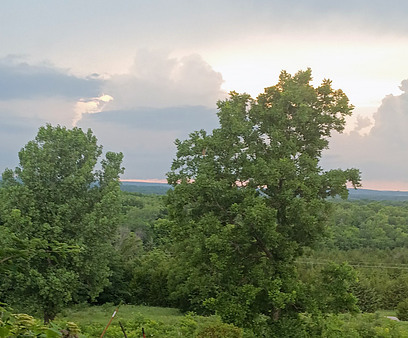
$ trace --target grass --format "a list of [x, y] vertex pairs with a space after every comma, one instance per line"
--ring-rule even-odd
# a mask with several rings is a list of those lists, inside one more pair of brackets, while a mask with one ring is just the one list
[[[219, 317], [215, 316], [204, 317], [193, 314], [182, 314], [179, 310], [172, 308], [153, 307], [145, 306], [121, 305], [106, 334], [105, 338], [122, 338], [123, 336], [119, 322], [124, 326], [128, 338], [136, 338], [141, 337], [142, 328], [144, 328], [147, 337], [156, 337], [165, 338], [182, 337], [189, 338], [198, 336], [203, 337], [200, 333], [208, 329], [223, 332], [222, 338], [225, 331], [228, 337], [242, 337], [242, 330], [231, 325], [222, 323]], [[66, 326], [68, 322], [73, 322], [78, 325], [83, 335], [80, 337], [99, 337], [111, 318], [116, 306], [112, 304], [106, 304], [99, 306], [90, 306], [85, 304], [75, 306], [65, 310], [56, 317], [54, 323], [62, 327]], [[210, 337], [221, 337], [219, 335]]]
[[394, 310], [377, 310], [376, 313], [377, 313], [384, 317], [391, 316], [395, 317], [396, 315], [396, 311]]
[[[105, 337], [108, 338], [115, 338], [124, 337], [119, 324], [119, 320], [124, 326], [129, 338], [136, 338], [141, 336], [141, 328], [144, 327], [148, 337], [159, 337], [163, 338], [172, 337], [196, 337], [198, 332], [207, 326], [216, 326], [217, 330], [221, 330], [221, 324], [220, 320], [213, 316], [209, 317], [205, 317], [193, 315], [184, 315], [179, 310], [172, 308], [126, 305], [121, 305]], [[374, 337], [408, 337], [408, 321], [404, 321], [396, 322], [386, 318], [388, 316], [394, 316], [397, 314], [392, 310], [380, 310], [373, 314], [359, 314], [355, 316], [347, 314], [337, 316], [344, 323], [340, 326], [342, 330], [350, 330], [361, 333], [368, 332]], [[81, 329], [85, 337], [96, 337], [100, 335], [107, 324], [116, 308], [116, 306], [108, 303], [100, 306], [78, 305], [65, 310], [57, 316], [56, 322], [64, 322], [71, 321], [76, 323]], [[332, 325], [339, 325], [338, 321], [334, 320]], [[239, 337], [243, 335], [235, 335]]]
[[[394, 310], [377, 310], [376, 313], [377, 313], [382, 317], [387, 317], [389, 316], [396, 317], [396, 311]], [[408, 321], [399, 321], [397, 325], [403, 328], [404, 328], [404, 330], [408, 331]]]
[[[178, 309], [158, 307], [141, 306], [127, 305], [121, 305], [116, 313], [114, 321], [129, 321], [141, 316], [147, 319], [161, 322], [167, 324], [171, 324], [177, 322], [184, 317], [183, 315]], [[72, 321], [78, 324], [95, 323], [103, 325], [107, 324], [116, 308], [116, 306], [110, 303], [100, 306], [78, 305], [65, 310], [57, 316], [56, 321]]]

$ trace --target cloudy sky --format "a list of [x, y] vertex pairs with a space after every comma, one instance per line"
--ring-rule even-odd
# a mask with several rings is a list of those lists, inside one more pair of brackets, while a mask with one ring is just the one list
[[316, 86], [324, 78], [332, 79], [334, 88], [342, 88], [355, 106], [354, 116], [348, 121], [347, 133], [333, 136], [330, 148], [324, 155], [321, 164], [326, 169], [356, 167], [362, 169], [363, 187], [374, 189], [408, 190], [408, 22], [406, 18], [408, 4], [401, 1], [356, 0], [330, 1], [221, 0], [213, 1], [123, 0], [119, 1], [93, 0], [81, 1], [21, 0], [3, 2], [0, 14], [0, 170], [18, 165], [17, 153], [28, 141], [34, 138], [39, 127], [47, 123], [92, 128], [104, 150], [122, 151], [125, 156], [123, 179], [164, 179], [175, 153], [174, 139], [187, 137], [189, 132], [202, 128], [210, 131], [217, 126], [216, 101], [225, 97], [228, 91], [248, 92], [255, 97], [266, 87], [276, 84], [281, 69], [294, 73], [311, 66]]

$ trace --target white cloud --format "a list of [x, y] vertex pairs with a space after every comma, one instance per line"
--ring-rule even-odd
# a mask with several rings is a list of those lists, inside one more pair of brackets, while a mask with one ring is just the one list
[[225, 93], [220, 89], [223, 81], [221, 74], [213, 70], [200, 56], [195, 54], [179, 58], [173, 58], [167, 53], [157, 51], [153, 52], [144, 50], [137, 53], [134, 63], [128, 73], [113, 76], [105, 82], [104, 91], [110, 93], [116, 100], [107, 107], [112, 110], [119, 109], [129, 109], [137, 107], [162, 107], [192, 105], [196, 106], [200, 105], [214, 107], [217, 100], [225, 97]]
[[101, 112], [106, 104], [114, 99], [112, 96], [105, 94], [99, 97], [80, 99], [75, 105], [74, 111], [75, 113], [72, 123], [72, 126], [77, 126], [77, 124], [82, 118], [83, 114], [93, 114]]

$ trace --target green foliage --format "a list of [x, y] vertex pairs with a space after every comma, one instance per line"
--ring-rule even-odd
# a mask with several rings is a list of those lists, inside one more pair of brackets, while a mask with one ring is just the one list
[[346, 182], [350, 181], [356, 187], [359, 183], [359, 173], [356, 169], [323, 171], [318, 164], [322, 151], [328, 146], [328, 139], [332, 131], [343, 131], [344, 119], [353, 110], [342, 90], [332, 90], [330, 81], [326, 80], [316, 89], [310, 83], [312, 73], [308, 70], [293, 75], [282, 71], [278, 84], [267, 89], [254, 100], [249, 95], [232, 92], [229, 99], [218, 103], [220, 127], [209, 134], [202, 130], [191, 133], [189, 139], [182, 141], [176, 140], [177, 154], [167, 179], [175, 188], [168, 192], [167, 202], [170, 219], [173, 225], [171, 235], [172, 247], [177, 263], [169, 277], [171, 295], [180, 308], [218, 313], [225, 321], [241, 326], [251, 326], [261, 315], [267, 317], [270, 324], [279, 325], [279, 320], [296, 311], [295, 304], [299, 287], [294, 262], [305, 246], [313, 245], [323, 234], [331, 205], [326, 198], [332, 196], [347, 196]]
[[134, 266], [131, 281], [129, 285], [129, 290], [131, 294], [131, 299], [133, 304], [140, 304], [156, 306], [168, 306], [172, 304], [169, 301], [169, 294], [167, 285], [169, 272], [171, 268], [172, 259], [164, 250], [156, 249], [146, 253], [137, 260]]
[[378, 309], [395, 309], [397, 304], [408, 297], [408, 252], [406, 248], [408, 235], [408, 206], [407, 202], [384, 201], [380, 202], [366, 201], [334, 201], [333, 206], [334, 211], [329, 222], [328, 232], [330, 236], [320, 243], [315, 252], [308, 252], [307, 256], [298, 261], [298, 268], [301, 272], [302, 279], [308, 278], [314, 271], [314, 266], [326, 265], [330, 260], [339, 263], [347, 261], [358, 271], [358, 277], [359, 281], [352, 286], [353, 293], [358, 299], [358, 307], [365, 312], [373, 312]]
[[61, 325], [57, 325], [52, 323], [46, 326], [41, 324], [38, 320], [31, 316], [26, 314], [15, 314], [9, 309], [0, 306], [0, 338], [13, 337], [34, 337], [53, 338], [57, 337], [74, 338], [82, 337], [79, 327], [75, 323], [71, 322], [61, 323]]
[[408, 299], [406, 299], [398, 303], [396, 313], [397, 318], [403, 321], [408, 321]]
[[[238, 328], [232, 325], [222, 323], [219, 317], [215, 316], [203, 317], [190, 312], [183, 316], [177, 309], [122, 305], [107, 332], [106, 337], [124, 337], [118, 321], [124, 326], [126, 333], [129, 338], [141, 337], [143, 327], [147, 337], [187, 337], [238, 337], [253, 338], [263, 337], [267, 338], [280, 337], [330, 337], [335, 338], [342, 337], [346, 338], [353, 337], [408, 337], [408, 326], [403, 322], [398, 322], [387, 319], [383, 313], [350, 315], [350, 314], [333, 315], [311, 314], [302, 314], [292, 317], [284, 317], [273, 327], [269, 326], [267, 318], [258, 318], [256, 324], [252, 330]], [[81, 337], [99, 337], [110, 318], [115, 307], [112, 303], [101, 306], [94, 306], [80, 305], [64, 310], [64, 316], [58, 316], [54, 324], [47, 326], [41, 325], [38, 320], [28, 317], [28, 322], [35, 323], [31, 328], [38, 327], [37, 335], [27, 336], [75, 338], [77, 334]], [[1, 310], [0, 336], [10, 322], [7, 318], [11, 314], [3, 309]], [[73, 319], [78, 325], [71, 323]], [[80, 327], [81, 334], [77, 333]]]
[[369, 279], [365, 275], [364, 277], [360, 272], [359, 276], [358, 281], [351, 286], [352, 293], [357, 299], [357, 306], [362, 312], [373, 313], [380, 308], [380, 300], [381, 302], [379, 291], [374, 288], [370, 283]]
[[398, 303], [402, 301], [408, 297], [408, 267], [407, 262], [408, 250], [404, 248], [398, 248], [391, 250], [367, 249], [361, 249], [345, 250], [327, 249], [307, 252], [307, 254], [297, 261], [297, 265], [302, 281], [307, 283], [319, 278], [318, 275], [321, 267], [327, 266], [332, 261], [337, 263], [348, 262], [357, 272], [358, 281], [352, 285], [351, 290], [358, 300], [357, 304], [363, 312], [373, 312], [378, 309], [395, 309]]
[[342, 338], [355, 338], [390, 337], [408, 337], [408, 329], [399, 323], [384, 317], [377, 313], [373, 314], [368, 314], [352, 315], [348, 314], [340, 315], [318, 316], [307, 316], [303, 317], [305, 328], [307, 333], [306, 337], [319, 337]]
[[[124, 337], [119, 322], [124, 326], [126, 333], [129, 338], [141, 337], [142, 328], [144, 328], [147, 337], [159, 337], [163, 338], [184, 337], [188, 338], [195, 337], [242, 337], [243, 330], [232, 325], [222, 323], [219, 317], [215, 316], [205, 317], [199, 316], [193, 313], [188, 313], [183, 316], [178, 310], [170, 308], [163, 308], [151, 307], [122, 305], [119, 310], [107, 332], [107, 337]], [[107, 304], [103, 306], [93, 307], [77, 307], [64, 311], [64, 318], [57, 318], [57, 322], [62, 320], [73, 319], [77, 322], [83, 334], [88, 337], [99, 337], [110, 318], [115, 307], [111, 304]]]
[[152, 305], [153, 306], [168, 306], [167, 275], [170, 268], [171, 258], [166, 252], [164, 247], [168, 240], [169, 224], [165, 218], [166, 212], [161, 196], [122, 192], [122, 225], [119, 229], [119, 236], [115, 242], [115, 249], [112, 253], [110, 264], [112, 274], [110, 278], [110, 285], [105, 288], [98, 298], [98, 304], [123, 301], [127, 303]]
[[330, 221], [330, 239], [326, 241], [325, 246], [331, 248], [337, 248], [343, 250], [347, 250], [363, 248], [384, 249], [391, 249], [408, 246], [408, 202], [374, 202], [362, 201], [344, 202], [335, 203], [334, 212]]
[[137, 193], [142, 194], [146, 194], [165, 195], [167, 191], [172, 187], [167, 184], [163, 183], [156, 183], [134, 182], [122, 182], [121, 185], [121, 190], [127, 192]]
[[357, 282], [357, 275], [354, 269], [347, 264], [340, 264], [340, 265], [332, 263], [322, 269], [321, 274], [322, 277], [318, 286], [319, 290], [319, 297], [325, 298], [324, 305], [327, 307], [325, 312], [333, 313], [358, 312], [359, 310], [356, 305], [357, 299], [351, 292], [352, 283], [353, 284]]
[[243, 333], [242, 329], [236, 327], [230, 324], [220, 323], [216, 323], [216, 324], [209, 326], [206, 327], [202, 329], [197, 333], [196, 337], [199, 338], [241, 338], [243, 337]]
[[100, 170], [94, 170], [103, 149], [89, 129], [86, 133], [78, 128], [69, 129], [48, 125], [40, 128], [35, 140], [29, 142], [19, 153], [20, 165], [14, 171], [7, 169], [3, 174], [3, 183], [0, 193], [0, 205], [1, 233], [12, 234], [17, 237], [18, 241], [8, 236], [7, 250], [21, 253], [12, 257], [12, 265], [0, 279], [0, 297], [20, 306], [42, 311], [46, 322], [53, 318], [59, 310], [69, 302], [95, 299], [107, 283], [110, 272], [108, 264], [119, 219], [120, 201], [119, 174], [123, 172], [121, 165], [123, 154], [107, 152], [105, 159], [100, 160]]
[[122, 212], [124, 213], [123, 226], [136, 234], [140, 238], [141, 238], [146, 249], [151, 249], [156, 246], [161, 244], [161, 240], [165, 237], [155, 225], [157, 220], [164, 218], [166, 216], [166, 212], [162, 196], [154, 195], [146, 195], [123, 192], [122, 195], [123, 202], [122, 203]]
[[308, 275], [302, 276], [304, 270], [299, 268], [299, 273], [302, 277], [300, 282], [298, 302], [296, 306], [300, 307], [304, 312], [317, 315], [331, 313], [337, 314], [342, 313], [356, 313], [360, 311], [357, 305], [358, 299], [353, 293], [353, 288], [357, 281], [357, 272], [346, 263], [338, 264], [331, 262], [326, 265], [321, 265], [316, 269], [307, 269]]

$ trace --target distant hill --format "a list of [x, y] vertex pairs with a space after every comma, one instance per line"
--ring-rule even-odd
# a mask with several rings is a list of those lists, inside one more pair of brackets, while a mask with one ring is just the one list
[[364, 189], [349, 189], [349, 195], [348, 200], [370, 200], [379, 201], [383, 200], [392, 201], [408, 201], [408, 191], [384, 191]]
[[122, 191], [131, 192], [135, 192], [145, 194], [151, 194], [164, 195], [171, 187], [170, 185], [163, 183], [156, 183], [136, 182], [121, 182], [121, 189]]
[[[383, 200], [392, 201], [408, 201], [408, 191], [384, 191], [364, 189], [349, 189], [349, 200], [370, 200], [379, 201]], [[121, 190], [129, 192], [136, 192], [144, 194], [155, 194], [162, 195], [166, 194], [167, 190], [171, 189], [170, 185], [163, 183], [156, 183], [134, 182], [121, 182]]]

